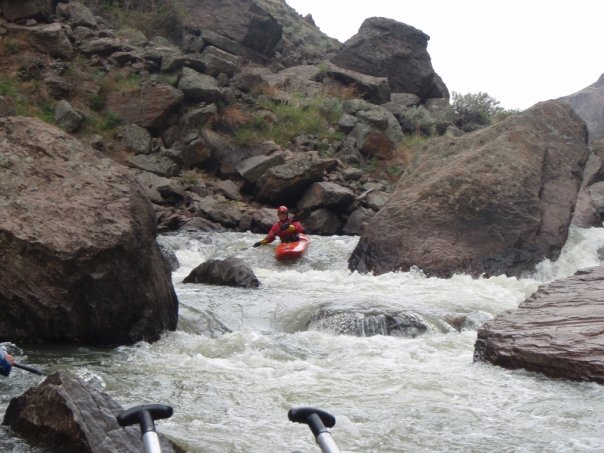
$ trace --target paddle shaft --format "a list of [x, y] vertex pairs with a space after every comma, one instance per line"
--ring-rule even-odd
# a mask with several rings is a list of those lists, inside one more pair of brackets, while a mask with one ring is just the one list
[[13, 363], [12, 366], [25, 370], [38, 375], [44, 376], [46, 374], [41, 371], [35, 368], [31, 367], [30, 366], [17, 363]]

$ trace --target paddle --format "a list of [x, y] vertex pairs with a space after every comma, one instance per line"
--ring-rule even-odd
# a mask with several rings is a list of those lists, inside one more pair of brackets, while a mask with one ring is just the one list
[[17, 363], [13, 363], [12, 366], [18, 368], [25, 370], [38, 375], [44, 376], [46, 374], [45, 373], [37, 369], [27, 365]]
[[327, 428], [332, 428], [335, 424], [336, 420], [334, 416], [322, 410], [310, 407], [299, 407], [297, 408], [291, 408], [288, 412], [288, 417], [290, 421], [294, 422], [307, 424], [310, 428], [323, 453], [340, 453], [339, 449], [333, 440]]
[[143, 442], [146, 453], [161, 453], [161, 447], [159, 441], [159, 437], [155, 429], [154, 420], [168, 418], [172, 416], [173, 412], [173, 408], [169, 406], [161, 404], [149, 404], [132, 407], [121, 412], [116, 416], [119, 426], [125, 427], [137, 423], [139, 423]]

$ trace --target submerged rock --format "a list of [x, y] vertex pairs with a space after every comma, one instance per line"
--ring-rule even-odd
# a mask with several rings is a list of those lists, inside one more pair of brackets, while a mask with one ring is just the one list
[[368, 337], [378, 335], [384, 335], [397, 337], [414, 338], [425, 333], [436, 332], [446, 332], [452, 329], [444, 322], [434, 319], [429, 319], [417, 313], [404, 313], [400, 312], [384, 313], [369, 311], [355, 311], [333, 310], [323, 307], [309, 322], [309, 329], [324, 331], [336, 334], [363, 337]]

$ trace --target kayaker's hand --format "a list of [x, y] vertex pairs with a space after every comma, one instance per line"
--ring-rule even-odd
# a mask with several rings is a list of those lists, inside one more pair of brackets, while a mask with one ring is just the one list
[[294, 233], [296, 231], [296, 227], [295, 226], [290, 224], [288, 228], [287, 229], [288, 232], [290, 233]]

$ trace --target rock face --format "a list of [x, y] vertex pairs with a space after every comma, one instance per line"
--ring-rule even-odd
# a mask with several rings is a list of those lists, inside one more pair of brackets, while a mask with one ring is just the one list
[[[282, 25], [254, 0], [183, 0], [183, 5], [187, 11], [187, 27], [207, 29], [233, 40], [252, 50], [257, 55], [266, 58], [270, 57], [274, 54], [276, 46], [282, 37]], [[206, 38], [202, 33], [202, 38]]]
[[98, 344], [120, 344], [157, 339], [163, 330], [175, 330], [177, 322], [178, 302], [172, 285], [169, 266], [164, 260], [155, 239], [156, 229], [154, 213], [151, 205], [129, 171], [56, 128], [33, 118], [12, 117], [0, 119], [0, 158], [2, 203], [0, 207], [0, 302], [3, 312], [0, 322], [0, 338], [15, 341], [69, 342], [76, 341]]
[[[60, 373], [54, 373], [37, 387], [30, 389], [22, 395], [11, 400], [4, 417], [3, 425], [7, 425], [31, 442], [42, 442], [53, 445], [59, 451], [102, 453], [125, 452], [137, 452], [144, 451], [139, 427], [133, 426], [123, 428], [118, 425], [116, 417], [123, 409], [111, 397], [83, 382]], [[182, 452], [184, 451], [159, 433], [160, 443], [163, 452]]]
[[349, 261], [350, 270], [383, 273], [418, 266], [430, 275], [445, 277], [458, 273], [517, 276], [545, 258], [556, 259], [565, 241], [588, 154], [587, 134], [584, 122], [563, 102], [550, 101], [538, 104], [528, 110], [495, 125], [458, 138], [443, 138], [432, 141], [416, 156], [416, 160], [402, 177], [385, 206], [371, 219]]
[[387, 77], [390, 84], [390, 91], [415, 94], [423, 101], [429, 98], [449, 98], [449, 93], [441, 78], [436, 74], [432, 66], [430, 57], [427, 51], [429, 36], [413, 27], [387, 18], [374, 17], [365, 20], [361, 26], [357, 34], [348, 40], [340, 51], [332, 60], [336, 64], [341, 67], [377, 77]]
[[545, 285], [519, 306], [517, 310], [507, 312], [486, 323], [479, 329], [474, 354], [475, 360], [487, 361], [500, 366], [513, 369], [520, 368], [540, 372], [551, 377], [558, 377], [576, 380], [594, 381], [604, 385], [604, 268], [598, 267], [577, 272], [574, 276]]
[[590, 143], [595, 140], [604, 139], [604, 110], [602, 107], [604, 104], [604, 74], [602, 74], [598, 80], [593, 84], [571, 95], [559, 98], [559, 100], [569, 103], [581, 118], [586, 122], [590, 135]]

